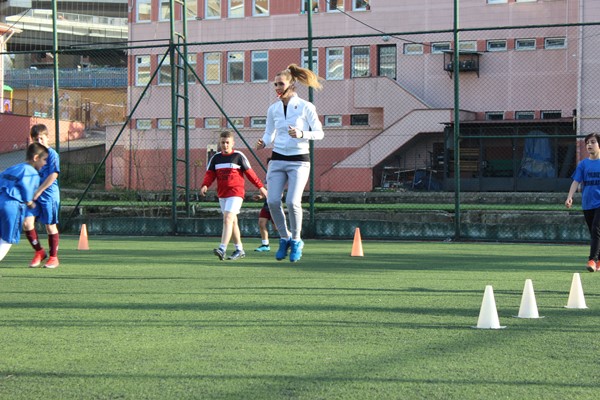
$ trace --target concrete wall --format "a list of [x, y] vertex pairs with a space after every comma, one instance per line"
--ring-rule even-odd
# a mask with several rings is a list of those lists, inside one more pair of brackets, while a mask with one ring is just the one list
[[[55, 144], [55, 121], [52, 119], [22, 116], [0, 113], [0, 153], [12, 152], [25, 149], [29, 143], [29, 133], [32, 126], [36, 124], [45, 124], [48, 128], [51, 145]], [[60, 121], [60, 140], [62, 141], [79, 139], [83, 137], [84, 133], [84, 128], [82, 123], [75, 121]]]

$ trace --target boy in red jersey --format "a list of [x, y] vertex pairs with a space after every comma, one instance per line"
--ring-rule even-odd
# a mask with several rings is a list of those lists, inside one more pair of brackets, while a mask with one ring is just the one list
[[258, 188], [262, 196], [267, 197], [267, 191], [263, 184], [251, 167], [248, 160], [244, 154], [233, 149], [234, 145], [234, 137], [232, 131], [223, 131], [220, 136], [220, 147], [221, 151], [216, 153], [208, 162], [207, 169], [200, 192], [204, 197], [209, 187], [216, 179], [217, 183], [217, 195], [223, 215], [223, 228], [220, 246], [212, 251], [221, 261], [225, 258], [227, 246], [230, 240], [234, 242], [235, 250], [227, 259], [234, 260], [245, 257], [237, 216], [240, 212], [245, 194], [245, 181], [244, 176], [248, 177], [249, 181]]

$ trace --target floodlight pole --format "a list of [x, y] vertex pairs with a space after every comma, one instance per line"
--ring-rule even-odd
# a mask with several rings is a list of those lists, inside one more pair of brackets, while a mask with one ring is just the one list
[[60, 109], [59, 104], [59, 83], [58, 52], [57, 18], [57, 0], [52, 0], [52, 7], [53, 45], [53, 100], [53, 108], [55, 127], [55, 149], [57, 153], [60, 153], [60, 117], [59, 113]]
[[455, 211], [454, 226], [455, 228], [454, 239], [457, 240], [461, 237], [460, 223], [461, 219], [460, 210], [460, 139], [460, 126], [459, 122], [460, 118], [459, 95], [459, 46], [459, 0], [454, 0], [454, 18], [453, 31], [454, 37], [453, 64], [452, 68], [454, 72], [454, 112], [453, 117], [454, 121], [453, 128], [454, 163], [455, 201]]
[[[316, 231], [315, 222], [315, 215], [314, 205], [315, 197], [314, 186], [315, 182], [314, 169], [314, 141], [309, 139], [309, 157], [310, 161], [309, 184], [309, 228], [307, 233], [310, 237], [314, 237]], [[312, 1], [309, 0], [308, 4], [307, 17], [308, 57], [308, 69], [313, 70], [313, 58], [312, 51], [313, 47], [312, 26]], [[314, 89], [311, 87], [308, 88], [308, 99], [312, 104], [314, 100]]]

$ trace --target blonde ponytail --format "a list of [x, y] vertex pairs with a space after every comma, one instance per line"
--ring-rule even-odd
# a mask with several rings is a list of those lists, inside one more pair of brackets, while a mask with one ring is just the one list
[[323, 79], [310, 70], [299, 66], [295, 64], [290, 64], [287, 69], [279, 73], [278, 75], [286, 75], [291, 82], [297, 81], [307, 86], [318, 90], [322, 88], [321, 82]]

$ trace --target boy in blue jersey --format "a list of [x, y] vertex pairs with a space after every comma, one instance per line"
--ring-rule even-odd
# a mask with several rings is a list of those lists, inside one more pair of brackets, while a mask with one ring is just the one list
[[598, 260], [600, 252], [600, 144], [600, 134], [596, 133], [592, 133], [585, 137], [585, 142], [589, 157], [579, 162], [572, 176], [573, 181], [570, 188], [565, 204], [566, 208], [571, 208], [573, 203], [573, 197], [580, 184], [582, 187], [582, 207], [585, 220], [591, 235], [590, 252], [586, 268], [590, 272], [600, 271], [600, 264]]
[[48, 147], [48, 130], [46, 126], [42, 124], [38, 124], [31, 127], [30, 135], [32, 142], [40, 143], [48, 148], [49, 153], [47, 163], [40, 171], [40, 185], [34, 194], [33, 200], [37, 203], [37, 207], [27, 210], [23, 227], [26, 236], [36, 253], [29, 266], [33, 268], [39, 267], [48, 256], [47, 252], [40, 244], [35, 227], [35, 222], [36, 218], [45, 225], [48, 236], [49, 252], [49, 256], [48, 260], [44, 266], [46, 268], [56, 268], [59, 264], [58, 256], [59, 236], [57, 225], [58, 219], [60, 200], [60, 196], [57, 178], [60, 172], [60, 163], [58, 153], [53, 149]]
[[33, 143], [28, 146], [26, 154], [26, 162], [15, 165], [0, 173], [0, 261], [6, 256], [12, 245], [19, 242], [26, 208], [34, 208], [36, 205], [33, 199], [35, 191], [39, 185], [40, 179], [38, 171], [45, 165], [48, 157], [48, 149], [44, 146], [38, 143]]

